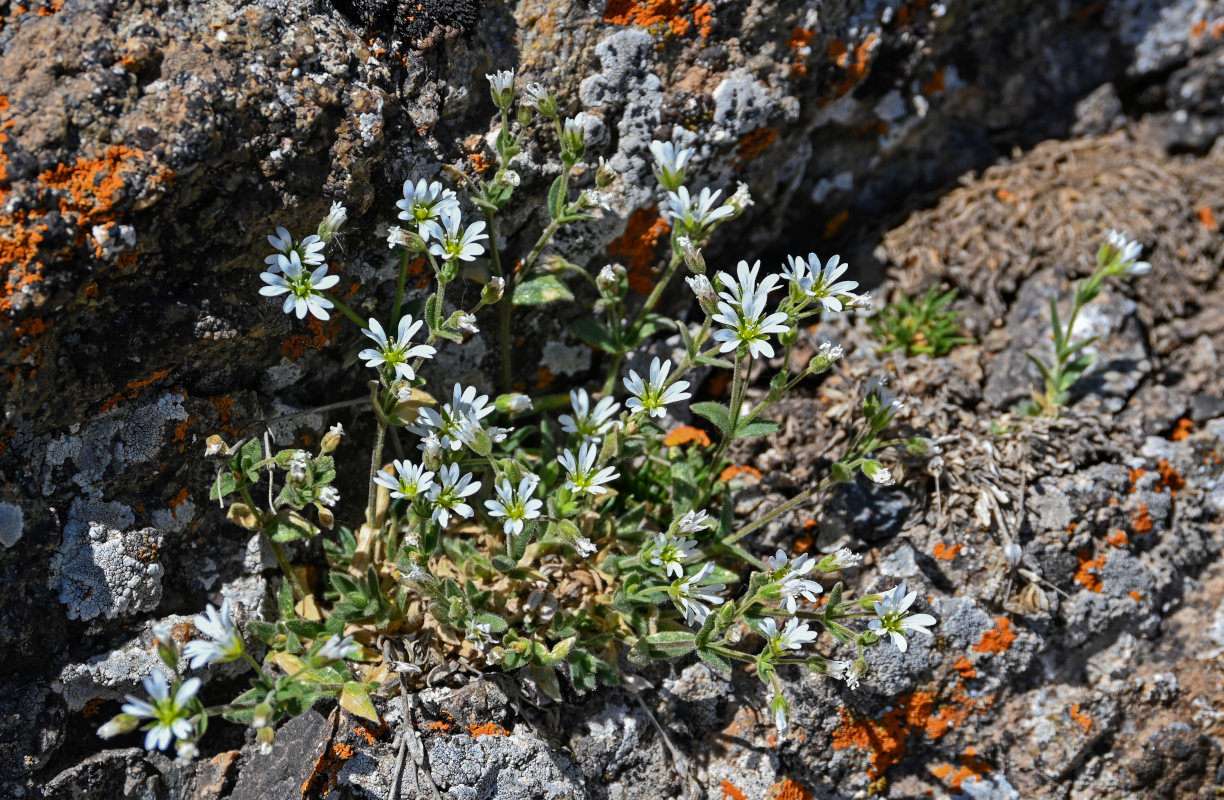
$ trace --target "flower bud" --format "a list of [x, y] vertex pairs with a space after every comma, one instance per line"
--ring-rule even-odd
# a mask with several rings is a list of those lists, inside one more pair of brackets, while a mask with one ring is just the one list
[[521, 393], [511, 393], [498, 396], [494, 402], [495, 407], [501, 412], [511, 414], [521, 413], [530, 410], [532, 406], [531, 398]]
[[334, 237], [335, 233], [344, 225], [347, 219], [347, 212], [344, 206], [338, 202], [334, 202], [331, 207], [327, 216], [320, 224], [318, 231], [318, 235], [325, 243], [330, 243]]
[[266, 702], [260, 702], [253, 710], [252, 725], [258, 729], [266, 727], [271, 723], [272, 708], [270, 704]]
[[883, 466], [880, 462], [873, 460], [867, 460], [861, 463], [861, 468], [863, 472], [869, 479], [878, 484], [883, 485], [892, 485], [895, 481], [890, 471]]
[[337, 448], [344, 434], [343, 426], [339, 423], [335, 423], [323, 437], [320, 444], [321, 453], [331, 453]]
[[178, 648], [173, 636], [172, 627], [168, 624], [163, 622], [152, 625], [152, 631], [157, 655], [172, 671], [176, 671], [178, 664]]
[[272, 751], [275, 740], [275, 732], [272, 727], [268, 726], [259, 729], [257, 736], [257, 742], [259, 751], [261, 755], [270, 755]]
[[436, 472], [442, 465], [442, 450], [440, 440], [434, 433], [431, 433], [424, 438], [423, 442], [422, 461], [426, 468]]
[[727, 200], [726, 204], [730, 206], [734, 209], [734, 215], [738, 216], [743, 213], [746, 209], [754, 204], [747, 185], [743, 182], [739, 182], [736, 190]]
[[685, 236], [678, 237], [677, 242], [686, 264], [693, 273], [699, 275], [704, 275], [706, 271], [706, 263], [702, 254], [689, 237]]
[[565, 119], [562, 134], [562, 142], [563, 150], [577, 160], [582, 158], [585, 152], [585, 145], [586, 127], [593, 118], [584, 112], [579, 112], [575, 117]]
[[513, 101], [514, 93], [514, 72], [510, 70], [503, 70], [484, 76], [489, 80], [491, 96], [494, 103], [499, 109], [508, 109]]
[[596, 278], [596, 284], [599, 291], [606, 297], [619, 297], [620, 279], [627, 274], [625, 268], [618, 264], [608, 264], [601, 269]]
[[607, 163], [601, 155], [596, 172], [595, 184], [597, 189], [604, 189], [611, 185], [619, 176]]
[[108, 739], [118, 735], [129, 733], [137, 729], [141, 721], [138, 717], [125, 713], [120, 713], [98, 728], [97, 734], [100, 738]]
[[854, 470], [843, 462], [840, 461], [832, 463], [831, 470], [834, 479], [840, 482], [851, 482], [854, 478]]
[[334, 513], [329, 509], [320, 505], [316, 506], [319, 522], [322, 527], [330, 530], [334, 524]]
[[449, 325], [463, 332], [474, 334], [479, 333], [479, 329], [474, 315], [461, 311], [455, 311], [448, 320]]
[[490, 279], [483, 288], [481, 298], [484, 303], [488, 305], [492, 305], [498, 302], [503, 298], [505, 290], [505, 281], [503, 277], [498, 276]]
[[423, 252], [427, 249], [425, 241], [419, 234], [413, 231], [405, 230], [397, 226], [393, 226], [390, 230], [388, 234], [387, 240], [389, 248], [401, 247], [411, 252]]
[[188, 762], [194, 760], [199, 754], [198, 746], [194, 742], [186, 740], [177, 740], [175, 746], [177, 759], [181, 762]]
[[718, 297], [711, 282], [703, 274], [699, 274], [685, 279], [698, 299], [702, 309], [708, 316], [717, 313]]
[[227, 517], [233, 522], [248, 530], [259, 530], [259, 521], [257, 516], [248, 505], [242, 502], [235, 502], [230, 507], [227, 513]]

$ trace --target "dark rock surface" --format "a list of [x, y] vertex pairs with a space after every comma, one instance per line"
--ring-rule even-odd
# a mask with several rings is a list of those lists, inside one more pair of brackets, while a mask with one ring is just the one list
[[[645, 231], [657, 217], [646, 148], [653, 137], [696, 146], [694, 183], [729, 190], [744, 180], [757, 202], [711, 258], [855, 246], [855, 269], [869, 276], [880, 219], [1011, 150], [1072, 131], [1100, 135], [1130, 125], [1135, 138], [1199, 160], [1181, 164], [1122, 138], [1047, 150], [979, 178], [940, 210], [885, 237], [879, 258], [907, 288], [945, 278], [965, 290], [978, 346], [933, 367], [913, 393], [949, 400], [948, 420], [1005, 412], [1030, 379], [1021, 352], [1039, 342], [1039, 298], [1077, 273], [1105, 227], [1126, 227], [1150, 247], [1147, 259], [1177, 273], [1101, 307], [1109, 350], [1080, 402], [1105, 420], [1033, 477], [1026, 518], [1082, 523], [1076, 535], [1024, 527], [1026, 566], [1074, 597], [1045, 588], [1054, 618], [1017, 621], [1010, 649], [971, 656], [981, 682], [940, 696], [941, 708], [977, 715], [987, 692], [1000, 696], [994, 710], [892, 770], [853, 744], [898, 692], [923, 693], [919, 659], [951, 687], [959, 674], [938, 647], [877, 668], [882, 678], [860, 702], [813, 683], [803, 698], [805, 739], [768, 746], [754, 717], [755, 687], [742, 681], [743, 700], [710, 705], [709, 676], [687, 668], [650, 701], [675, 737], [700, 739], [717, 719], [727, 752], [691, 755], [713, 796], [724, 779], [756, 798], [790, 774], [823, 797], [839, 786], [905, 795], [907, 785], [994, 759], [983, 797], [1197, 797], [1221, 781], [1208, 711], [1167, 736], [1140, 719], [1183, 721], [1158, 698], [1156, 674], [1192, 674], [1193, 655], [1170, 651], [1168, 627], [1200, 641], [1209, 629], [1221, 496], [1205, 428], [1224, 413], [1218, 354], [1224, 352], [1220, 235], [1201, 209], [1224, 215], [1219, 163], [1224, 5], [1218, 2], [861, 2], [473, 2], [421, 4], [279, 0], [48, 0], [0, 6], [0, 544], [1, 783], [12, 797], [222, 797], [254, 780], [266, 763], [209, 753], [192, 775], [132, 750], [103, 750], [90, 732], [138, 682], [135, 630], [230, 595], [256, 610], [263, 601], [265, 556], [206, 503], [207, 468], [197, 460], [207, 434], [249, 435], [267, 419], [334, 399], [338, 380], [361, 386], [346, 358], [355, 338], [335, 325], [299, 326], [256, 295], [266, 236], [277, 223], [308, 231], [336, 199], [351, 209], [336, 261], [357, 307], [389, 291], [394, 278], [376, 224], [391, 221], [402, 180], [436, 176], [443, 161], [479, 168], [493, 111], [482, 75], [503, 67], [554, 87], [567, 114], [584, 108], [601, 119], [597, 148], [624, 177], [603, 217], [557, 242], [559, 251], [582, 263], [616, 259], [650, 279]], [[671, 755], [631, 695], [591, 700], [567, 726], [570, 756], [555, 756], [554, 740], [512, 723], [515, 747], [462, 734], [433, 742], [453, 797], [514, 796], [509, 775], [530, 768], [559, 796], [655, 797], [684, 788]], [[931, 545], [992, 526], [949, 454], [937, 520], [930, 522], [932, 482], [921, 475], [908, 508], [880, 494], [854, 506], [892, 508], [887, 532], [820, 523], [821, 530], [879, 546], [880, 574], [929, 588], [941, 615], [961, 620], [945, 636], [971, 652], [1001, 613], [986, 541], [951, 563], [932, 557]], [[1103, 458], [1155, 472], [1161, 457], [1192, 479], [1178, 506], [1142, 481], [1116, 512], [1126, 516], [1145, 504], [1156, 532], [1093, 570], [1107, 591], [1090, 593], [1075, 577], [1119, 519], [1088, 519]], [[531, 319], [521, 360], [571, 380], [590, 360], [554, 319]], [[353, 797], [385, 796], [391, 742], [380, 740], [366, 761], [349, 760], [336, 786]], [[531, 148], [521, 164], [524, 198], [542, 198], [559, 164]], [[446, 368], [476, 383], [497, 370], [492, 337]], [[503, 232], [512, 251], [528, 248], [542, 226], [538, 215], [520, 213]], [[1060, 745], [1006, 771], [1001, 764], [1047, 736], [1067, 738]], [[314, 414], [277, 427], [280, 436], [317, 431], [333, 419]], [[776, 444], [776, 458], [809, 470], [816, 451]], [[1127, 636], [1157, 651], [1127, 674]], [[1079, 670], [1094, 677], [1042, 687], [1033, 659], [1047, 675]], [[1211, 693], [1183, 677], [1173, 693], [1184, 706]], [[1185, 416], [1198, 430], [1188, 443], [1163, 440]], [[1068, 229], [1052, 222], [1085, 206], [1090, 226]], [[1065, 645], [1087, 648], [1083, 659], [1050, 665]], [[811, 762], [811, 748], [832, 742], [835, 763]], [[1063, 725], [1075, 705], [1098, 726]], [[973, 601], [950, 596], [967, 583], [983, 588]], [[322, 732], [283, 734], [312, 748]], [[839, 722], [833, 703], [863, 702]], [[505, 784], [475, 768], [498, 763]], [[1167, 616], [1181, 602], [1187, 620]]]

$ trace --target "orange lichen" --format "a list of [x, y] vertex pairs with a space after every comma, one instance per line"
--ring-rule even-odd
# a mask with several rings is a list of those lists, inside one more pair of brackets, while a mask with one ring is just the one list
[[473, 153], [468, 155], [468, 159], [472, 164], [473, 168], [477, 173], [482, 174], [491, 166], [490, 160], [482, 153]]
[[962, 654], [954, 664], [954, 668], [962, 678], [967, 679], [978, 677], [976, 671], [972, 663]]
[[757, 128], [740, 139], [737, 148], [735, 170], [740, 171], [750, 161], [761, 155], [777, 138], [779, 131], [775, 128], [764, 126]]
[[1159, 493], [1164, 489], [1168, 488], [1171, 496], [1175, 496], [1177, 492], [1184, 488], [1186, 481], [1177, 470], [1173, 468], [1169, 462], [1165, 459], [1161, 459], [1158, 463], [1157, 470], [1161, 478], [1156, 485], [1155, 491]]
[[1200, 37], [1206, 32], [1208, 24], [1206, 19], [1200, 19], [1190, 28], [1190, 36], [1194, 38]]
[[823, 102], [827, 103], [845, 95], [868, 75], [871, 55], [880, 41], [877, 34], [872, 33], [851, 52], [843, 42], [831, 39], [828, 46], [828, 60], [846, 72], [841, 81], [833, 85], [831, 96]]
[[988, 630], [983, 633], [979, 641], [973, 648], [976, 652], [1001, 654], [1007, 651], [1017, 636], [1011, 630], [1010, 618], [1005, 617], [999, 617], [995, 619], [996, 627]]
[[1219, 225], [1213, 209], [1209, 206], [1203, 205], [1197, 211], [1197, 216], [1199, 221], [1202, 226], [1213, 232], [1219, 230]]
[[168, 505], [173, 508], [180, 506], [188, 500], [189, 494], [188, 488], [184, 487], [172, 498], [168, 501]]
[[747, 796], [736, 786], [728, 780], [723, 780], [719, 787], [723, 794], [723, 800], [748, 800]]
[[546, 389], [556, 380], [556, 376], [545, 365], [539, 365], [537, 369], [537, 388], [542, 390]]
[[1136, 534], [1145, 534], [1151, 532], [1153, 528], [1153, 524], [1148, 507], [1145, 503], [1140, 502], [1138, 507], [1132, 514], [1132, 521], [1133, 529]]
[[1121, 548], [1125, 547], [1130, 543], [1127, 534], [1121, 528], [1106, 536], [1106, 541], [1111, 545], [1117, 548]]
[[824, 229], [824, 238], [828, 239], [834, 237], [849, 218], [849, 209], [844, 209], [827, 222]]
[[762, 476], [761, 472], [757, 469], [751, 466], [743, 465], [730, 465], [723, 470], [719, 476], [719, 480], [724, 481], [730, 481], [740, 476], [745, 475], [760, 480]]
[[1085, 732], [1089, 731], [1092, 725], [1092, 720], [1090, 716], [1084, 712], [1080, 710], [1080, 706], [1077, 702], [1069, 710], [1069, 717], [1082, 727]]
[[768, 789], [766, 795], [766, 800], [812, 800], [812, 795], [803, 784], [785, 777], [781, 782], [775, 784]]
[[300, 788], [300, 792], [304, 796], [313, 791], [320, 791], [325, 795], [335, 788], [337, 775], [343, 766], [354, 754], [354, 747], [341, 743], [335, 743], [321, 754], [315, 764], [310, 775]]
[[319, 350], [326, 346], [339, 331], [340, 327], [340, 316], [336, 316], [326, 322], [310, 317], [306, 323], [312, 334], [294, 334], [287, 337], [282, 344], [282, 354], [291, 359], [298, 359], [310, 350]]
[[673, 429], [664, 440], [664, 445], [669, 447], [682, 445], [696, 442], [703, 447], [709, 447], [712, 443], [707, 433], [703, 430], [694, 426], [680, 425]]
[[806, 74], [808, 70], [805, 60], [811, 53], [810, 44], [816, 33], [810, 29], [795, 27], [786, 41], [786, 46], [795, 56], [795, 60], [791, 65], [791, 76], [796, 77]]
[[124, 399], [133, 399], [146, 387], [164, 378], [169, 374], [171, 370], [160, 370], [154, 372], [150, 377], [131, 381], [126, 385], [125, 389], [117, 393], [104, 403], [100, 411], [104, 414]]
[[1146, 474], [1146, 470], [1139, 468], [1128, 470], [1130, 486], [1129, 492], [1132, 493], [1135, 491], [1137, 482]]
[[927, 95], [931, 95], [939, 93], [943, 91], [945, 87], [945, 83], [946, 69], [941, 67], [934, 72], [930, 79], [924, 82], [921, 86], [922, 92]]
[[1096, 572], [1107, 562], [1105, 553], [1095, 559], [1090, 558], [1088, 549], [1081, 549], [1077, 555], [1079, 563], [1078, 568], [1074, 576], [1074, 580], [1082, 585], [1088, 590], [1095, 593], [1102, 593], [1102, 583]]
[[1137, 590], [1132, 590], [1127, 593], [1135, 602], [1139, 603], [1142, 599], [1142, 594]]
[[605, 8], [604, 21], [612, 24], [623, 25], [636, 25], [664, 35], [685, 35], [693, 27], [704, 39], [711, 33], [712, 9], [705, 3], [697, 3], [690, 0], [608, 0]]
[[1194, 422], [1188, 418], [1182, 418], [1178, 420], [1175, 428], [1169, 437], [1174, 441], [1180, 441], [1188, 438], [1195, 427]]
[[962, 548], [962, 544], [955, 544], [949, 547], [942, 542], [939, 542], [934, 545], [933, 554], [936, 559], [951, 561], [957, 558]]
[[487, 735], [509, 736], [511, 733], [492, 721], [480, 724], [471, 724], [467, 726], [467, 729], [472, 736], [476, 738]]
[[98, 715], [100, 711], [100, 707], [104, 701], [100, 698], [95, 698], [86, 702], [86, 703], [81, 710], [81, 716], [88, 718]]
[[376, 726], [372, 727], [373, 723], [359, 719], [357, 726], [351, 730], [363, 739], [369, 744], [376, 744], [378, 737], [382, 736], [389, 730], [389, 726], [384, 722], [380, 723]]
[[654, 287], [653, 267], [659, 242], [670, 230], [670, 224], [653, 208], [642, 208], [631, 213], [624, 234], [606, 246], [610, 255], [622, 257], [627, 260], [627, 282], [639, 295], [647, 296]]
[[[79, 229], [77, 246], [81, 245], [90, 226], [113, 220], [117, 215], [115, 209], [125, 185], [125, 175], [137, 170], [142, 162], [149, 158], [143, 151], [120, 145], [108, 147], [102, 157], [95, 159], [78, 158], [74, 165], [60, 165], [41, 174], [38, 179], [47, 187], [60, 193], [59, 206], [61, 214], [73, 217]], [[150, 177], [154, 183], [160, 183], [173, 175], [166, 167], [157, 167]]]
[[978, 757], [974, 748], [969, 747], [959, 756], [960, 766], [954, 770], [952, 765], [945, 763], [930, 768], [930, 773], [945, 783], [955, 793], [959, 794], [963, 781], [969, 778], [980, 780], [981, 776], [991, 771], [990, 765], [984, 760]]
[[906, 737], [913, 733], [923, 732], [931, 739], [938, 739], [955, 729], [973, 713], [982, 713], [994, 700], [993, 695], [976, 701], [964, 693], [962, 684], [958, 683], [945, 702], [936, 712], [936, 698], [931, 692], [917, 691], [902, 697], [894, 708], [883, 716], [879, 721], [857, 718], [846, 708], [840, 710], [842, 725], [833, 733], [832, 742], [834, 749], [855, 748], [869, 753], [871, 765], [867, 773], [873, 778], [881, 776], [888, 768], [899, 761], [906, 753]]

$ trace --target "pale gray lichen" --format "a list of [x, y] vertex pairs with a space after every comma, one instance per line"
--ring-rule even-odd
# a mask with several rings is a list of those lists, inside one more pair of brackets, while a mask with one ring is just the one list
[[0, 503], [0, 544], [7, 548], [14, 546], [23, 535], [24, 523], [24, 513], [20, 506], [9, 503]]
[[[137, 691], [141, 681], [155, 669], [165, 669], [152, 646], [151, 624], [147, 624], [144, 631], [113, 650], [97, 655], [82, 663], [70, 664], [62, 669], [52, 688], [63, 697], [70, 710], [78, 711], [90, 701], [97, 699], [107, 700], [123, 698], [124, 694]], [[162, 621], [172, 626], [191, 622], [190, 616], [171, 616]]]
[[161, 601], [163, 568], [156, 560], [162, 541], [162, 532], [154, 528], [127, 530], [135, 521], [131, 510], [121, 504], [81, 498], [73, 502], [59, 551], [51, 559], [52, 586], [57, 589], [60, 601], [67, 605], [69, 619], [89, 620], [99, 616], [109, 619], [152, 609]]

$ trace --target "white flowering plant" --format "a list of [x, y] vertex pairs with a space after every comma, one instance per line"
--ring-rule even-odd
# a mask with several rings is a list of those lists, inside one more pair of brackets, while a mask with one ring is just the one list
[[[334, 207], [317, 234], [298, 241], [280, 227], [263, 278], [270, 297], [287, 294], [284, 312], [326, 318], [336, 309], [374, 346], [361, 350], [374, 420], [364, 512], [355, 520], [333, 486], [343, 431], [337, 424], [313, 451], [271, 448], [265, 438], [230, 444], [212, 436], [206, 454], [220, 459], [211, 493], [233, 522], [260, 533], [284, 570], [277, 621], [252, 620], [240, 633], [226, 605], [196, 619], [204, 641], [186, 645], [191, 667], [242, 660], [255, 671], [248, 692], [215, 709], [192, 702], [199, 684], [180, 684], [181, 704], [158, 684], [157, 746], [171, 735], [190, 754], [211, 713], [252, 724], [262, 745], [272, 742], [274, 723], [330, 696], [353, 713], [377, 719], [372, 697], [446, 666], [521, 671], [548, 697], [564, 698], [563, 676], [576, 693], [619, 682], [626, 669], [692, 654], [723, 672], [751, 666], [770, 692], [770, 717], [785, 728], [789, 711], [780, 670], [792, 664], [854, 685], [867, 669], [863, 651], [887, 639], [903, 651], [911, 634], [928, 633], [933, 617], [908, 612], [916, 596], [903, 588], [850, 600], [837, 576], [860, 560], [846, 549], [820, 555], [758, 554], [746, 537], [841, 481], [893, 482], [880, 456], [898, 447], [921, 454], [924, 441], [887, 436], [900, 405], [878, 381], [866, 386], [854, 436], [825, 475], [777, 507], [744, 521], [734, 513], [738, 483], [726, 477], [733, 441], [768, 436], [781, 426], [764, 415], [805, 379], [829, 371], [843, 351], [829, 343], [797, 365], [798, 329], [807, 319], [866, 306], [838, 258], [794, 257], [777, 273], [746, 262], [709, 276], [702, 250], [711, 234], [752, 203], [743, 185], [722, 203], [720, 191], [690, 192], [684, 183], [694, 153], [666, 142], [652, 145], [661, 206], [672, 220], [670, 246], [657, 283], [643, 302], [630, 299], [624, 269], [611, 264], [591, 272], [545, 252], [556, 229], [588, 219], [613, 175], [601, 164], [592, 187], [572, 192], [591, 120], [583, 113], [562, 121], [551, 92], [528, 85], [511, 122], [517, 88], [511, 72], [489, 76], [500, 123], [494, 138], [498, 167], [489, 181], [450, 169], [456, 189], [425, 181], [405, 182], [399, 215], [411, 228], [393, 228], [388, 240], [400, 263], [387, 317], [372, 306], [360, 315], [333, 294], [323, 255], [346, 216]], [[561, 395], [531, 397], [511, 390], [493, 397], [458, 383], [432, 389], [425, 364], [465, 341], [483, 308], [497, 305], [504, 387], [512, 377], [509, 308], [576, 299], [562, 277], [588, 280], [598, 313], [571, 324], [570, 332], [605, 354], [605, 378]], [[543, 234], [520, 259], [499, 252], [498, 215], [512, 200], [519, 178], [511, 169], [526, 131], [541, 120], [559, 141], [561, 170], [549, 190]], [[655, 309], [682, 269], [702, 311], [694, 322], [664, 317]], [[409, 258], [425, 258], [434, 280], [419, 317], [405, 310]], [[660, 333], [679, 332], [685, 354], [677, 360], [654, 356], [642, 370], [622, 367]], [[447, 285], [482, 274], [462, 268], [470, 262], [489, 270], [475, 307], [448, 310]], [[692, 402], [697, 369], [730, 372], [729, 401]], [[322, 536], [327, 565], [323, 573], [293, 567], [285, 546]], [[664, 425], [691, 414], [705, 421], [699, 436], [672, 440]], [[410, 456], [386, 460], [387, 434], [416, 444]], [[174, 643], [159, 636], [159, 652], [173, 672], [179, 665]], [[131, 730], [143, 717], [125, 712], [104, 733]], [[846, 660], [816, 652], [817, 642], [849, 649]], [[769, 389], [751, 408], [745, 397], [753, 381]]]
[[1151, 263], [1137, 260], [1144, 249], [1140, 243], [1130, 240], [1127, 235], [1111, 229], [1096, 253], [1096, 267], [1090, 276], [1076, 283], [1070, 314], [1064, 323], [1060, 317], [1057, 298], [1052, 295], [1049, 302], [1053, 347], [1052, 358], [1048, 360], [1030, 352], [1025, 354], [1041, 373], [1044, 392], [1033, 390], [1031, 399], [1021, 404], [1019, 411], [1026, 416], [1048, 415], [1056, 417], [1067, 404], [1071, 387], [1092, 365], [1095, 355], [1086, 349], [1097, 341], [1098, 336], [1077, 337], [1076, 323], [1083, 308], [1100, 294], [1107, 278], [1125, 280], [1149, 273]]

